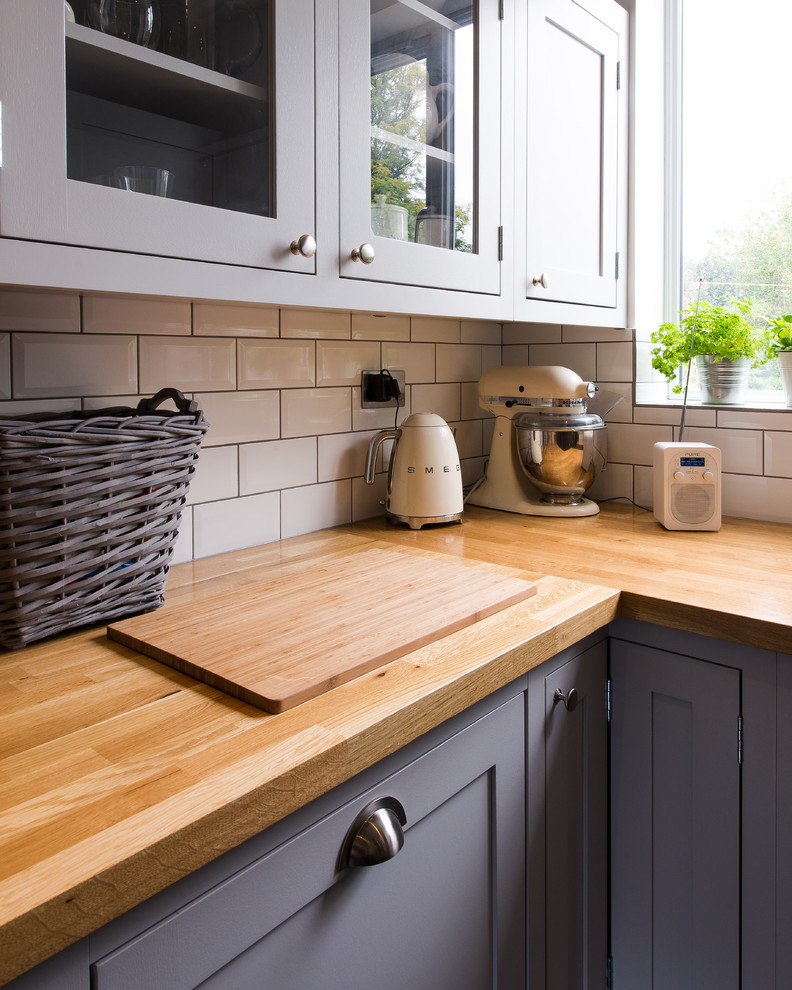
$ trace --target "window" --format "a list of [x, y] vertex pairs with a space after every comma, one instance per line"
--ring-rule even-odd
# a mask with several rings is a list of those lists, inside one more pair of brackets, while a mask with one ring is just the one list
[[[671, 267], [665, 317], [676, 322], [680, 310], [695, 306], [700, 289], [701, 301], [727, 306], [734, 300], [749, 299], [758, 322], [792, 312], [792, 137], [784, 116], [790, 90], [787, 47], [792, 28], [792, 5], [786, 0], [756, 0], [747, 8], [743, 0], [668, 0], [671, 78], [668, 92], [675, 95], [666, 105], [671, 118], [670, 168], [679, 172], [666, 178], [672, 201], [666, 229], [673, 252], [666, 254]], [[783, 393], [775, 361], [753, 371], [747, 402], [762, 405], [783, 404]], [[673, 142], [679, 137], [678, 155], [673, 155]], [[696, 385], [691, 378], [691, 399]]]

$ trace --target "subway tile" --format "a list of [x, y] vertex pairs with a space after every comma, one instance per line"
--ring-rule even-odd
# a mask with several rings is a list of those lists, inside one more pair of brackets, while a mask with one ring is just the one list
[[477, 381], [481, 376], [482, 363], [481, 358], [481, 346], [476, 344], [437, 344], [436, 349], [436, 378], [438, 382], [464, 382]]
[[311, 387], [315, 384], [316, 346], [314, 341], [290, 340], [259, 340], [242, 338], [237, 340], [240, 389], [268, 387], [279, 388]]
[[410, 316], [377, 314], [353, 313], [351, 320], [351, 335], [353, 339], [388, 341], [410, 341]]
[[280, 495], [276, 492], [271, 492], [193, 506], [194, 556], [198, 558], [272, 542], [280, 538]]
[[764, 446], [765, 452], [764, 473], [769, 476], [792, 478], [792, 432], [777, 432], [769, 431], [764, 434]]
[[369, 442], [371, 434], [354, 432], [318, 437], [318, 482], [332, 481], [363, 476]]
[[519, 344], [510, 345], [502, 347], [502, 362], [503, 366], [514, 367], [526, 367], [529, 363], [529, 345], [524, 343]]
[[461, 343], [474, 343], [492, 345], [500, 348], [502, 335], [502, 324], [494, 321], [474, 320], [461, 320]]
[[597, 380], [606, 379], [610, 381], [633, 382], [633, 347], [631, 342], [606, 342], [596, 344]]
[[240, 491], [243, 495], [309, 485], [317, 482], [317, 437], [300, 438], [242, 445], [239, 450], [240, 472]]
[[236, 388], [236, 349], [234, 340], [221, 338], [144, 337], [140, 337], [140, 387], [142, 392], [155, 391], [164, 386], [174, 387], [184, 392], [231, 390]]
[[346, 480], [281, 491], [282, 537], [286, 538], [351, 522], [351, 482]]
[[482, 353], [482, 373], [494, 367], [498, 367], [502, 365], [502, 349], [498, 346], [483, 345], [481, 349]]
[[487, 458], [483, 457], [482, 458], [466, 459], [461, 462], [462, 481], [463, 487], [471, 486], [484, 476]]
[[81, 408], [81, 402], [78, 397], [43, 400], [7, 401], [0, 402], [0, 418], [11, 417], [18, 417], [23, 418], [38, 413], [50, 413], [57, 414]]
[[351, 390], [348, 386], [343, 388], [305, 389], [294, 389], [284, 390], [281, 394], [282, 437], [287, 438], [349, 432], [351, 423]]
[[195, 399], [210, 425], [209, 430], [203, 442], [204, 446], [213, 446], [274, 439], [280, 436], [280, 393], [276, 390], [266, 391], [222, 392], [200, 392], [195, 394]]
[[[633, 412], [634, 422], [649, 424], [679, 426], [681, 422], [682, 405], [670, 406], [662, 406], [636, 405]], [[717, 415], [715, 409], [692, 406], [688, 406], [685, 417], [686, 426], [715, 427], [717, 422]]]
[[0, 330], [22, 332], [80, 332], [80, 299], [78, 293], [70, 293], [20, 289], [0, 289]]
[[622, 497], [633, 498], [633, 466], [629, 464], [609, 463], [604, 470], [599, 473], [591, 487], [585, 494], [595, 501]]
[[632, 342], [634, 334], [633, 330], [629, 329], [577, 326], [571, 326], [563, 325], [562, 330], [562, 339], [564, 343], [583, 342], [627, 341]]
[[516, 322], [514, 323], [504, 323], [503, 328], [503, 346], [512, 345], [542, 343], [562, 343], [562, 327], [557, 325]]
[[192, 508], [186, 505], [182, 510], [180, 518], [178, 534], [173, 550], [170, 565], [187, 562], [193, 560], [193, 521]]
[[[139, 395], [128, 394], [124, 395], [108, 396], [108, 395], [85, 397], [82, 403], [83, 410], [100, 410], [111, 407], [126, 407], [136, 410], [143, 397]], [[172, 400], [167, 400], [160, 408], [167, 410], [174, 410], [176, 407]], [[152, 396], [147, 396], [144, 398], [149, 398]]]
[[717, 410], [717, 426], [729, 429], [753, 429], [787, 431], [792, 431], [792, 409], [781, 411], [765, 411], [746, 409]]
[[300, 337], [338, 339], [351, 339], [351, 313], [342, 311], [329, 311], [305, 309], [282, 309], [280, 316], [281, 338]]
[[[756, 431], [722, 430], [686, 427], [684, 437], [686, 441], [695, 441], [707, 443], [717, 447], [721, 450], [721, 471], [739, 474], [763, 474], [763, 433]], [[679, 432], [674, 430], [676, 440]]]
[[609, 462], [618, 463], [651, 465], [653, 461], [653, 449], [656, 442], [673, 440], [672, 429], [665, 426], [612, 423], [607, 427], [608, 457]]
[[653, 467], [635, 465], [633, 468], [633, 474], [634, 500], [638, 506], [653, 509], [654, 493], [654, 478]]
[[724, 516], [755, 519], [788, 524], [792, 524], [792, 480], [780, 478], [772, 478], [739, 474], [731, 474], [723, 473], [722, 478], [722, 512]]
[[316, 385], [323, 386], [360, 385], [362, 370], [380, 370], [380, 344], [376, 342], [350, 341], [316, 341]]
[[478, 383], [461, 383], [460, 387], [461, 407], [461, 420], [479, 420], [491, 417], [491, 413], [481, 407], [479, 403]]
[[415, 412], [431, 412], [440, 416], [447, 422], [457, 421], [461, 419], [461, 409], [460, 384], [414, 385], [412, 391], [412, 407]]
[[529, 348], [529, 361], [530, 365], [551, 366], [562, 366], [570, 369], [580, 376], [584, 381], [595, 381], [597, 376], [596, 343], [577, 343], [575, 344], [531, 344]]
[[229, 303], [219, 303], [195, 302], [192, 307], [192, 319], [193, 333], [197, 335], [261, 337], [277, 337], [279, 332], [279, 311], [277, 307], [258, 305], [245, 305]]
[[461, 339], [461, 325], [459, 320], [441, 318], [419, 317], [413, 316], [411, 320], [411, 340], [415, 342], [431, 342], [458, 343]]
[[10, 342], [10, 335], [6, 333], [0, 333], [0, 400], [11, 398], [11, 365]]
[[83, 331], [90, 333], [109, 333], [187, 335], [191, 330], [191, 313], [189, 301], [131, 296], [85, 295], [83, 299]]
[[237, 453], [238, 449], [235, 445], [220, 447], [202, 447], [197, 463], [195, 473], [191, 481], [188, 496], [188, 504], [194, 504], [235, 498], [239, 493]]
[[480, 420], [466, 420], [451, 424], [454, 431], [454, 436], [460, 459], [481, 457], [485, 452], [483, 448], [483, 437], [482, 424]]
[[362, 478], [353, 478], [351, 482], [352, 502], [352, 521], [356, 522], [362, 520], [381, 516], [385, 514], [384, 502], [387, 494], [387, 476], [384, 472], [376, 475], [372, 485], [366, 484]]
[[[632, 422], [632, 387], [630, 383], [598, 381], [598, 392], [592, 410], [601, 415], [600, 408], [606, 408], [608, 403], [615, 402], [603, 417], [607, 422]], [[604, 404], [600, 407], [599, 402]]]
[[125, 394], [137, 392], [137, 343], [134, 337], [116, 335], [46, 334], [13, 334], [12, 343], [13, 394], [15, 398], [49, 398], [53, 397]]
[[382, 367], [392, 370], [400, 369], [405, 371], [405, 379], [408, 384], [435, 382], [435, 345], [430, 343], [396, 343], [384, 342], [381, 346], [381, 353]]

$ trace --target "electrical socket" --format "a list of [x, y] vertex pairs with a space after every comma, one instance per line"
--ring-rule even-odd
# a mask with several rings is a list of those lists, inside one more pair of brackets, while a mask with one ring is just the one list
[[[381, 371], [361, 371], [361, 406], [365, 409], [382, 407], [393, 403], [393, 398], [389, 396], [381, 399], [373, 398], [378, 388], [378, 383], [373, 379], [379, 379]], [[405, 404], [405, 386], [406, 376], [404, 370], [392, 370], [388, 369], [392, 378], [397, 381], [400, 391], [398, 406], [402, 408]]]

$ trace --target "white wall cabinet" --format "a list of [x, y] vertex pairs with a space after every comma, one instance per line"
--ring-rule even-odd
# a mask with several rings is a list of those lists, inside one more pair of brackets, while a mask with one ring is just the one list
[[541, 300], [553, 304], [540, 310], [550, 315], [564, 303], [612, 310], [615, 325], [621, 324], [626, 298], [627, 172], [626, 103], [628, 13], [616, 4], [594, 0], [533, 0], [518, 5], [517, 44], [525, 57], [515, 59], [518, 66], [515, 185], [516, 245], [515, 305], [518, 318], [530, 319]]
[[[262, 51], [244, 68], [197, 64], [159, 41], [157, 50], [65, 20], [52, 0], [0, 5], [0, 91], [3, 157], [0, 172], [0, 269], [6, 284], [294, 305], [602, 325], [625, 325], [623, 278], [613, 291], [614, 246], [624, 226], [626, 93], [598, 102], [598, 87], [611, 70], [615, 47], [624, 60], [624, 12], [614, 0], [587, 0], [595, 15], [570, 0], [486, 1], [465, 4], [418, 0], [383, 4], [375, 0], [252, 0], [259, 24], [235, 24], [233, 37], [259, 31]], [[166, 198], [117, 188], [116, 168], [127, 165], [156, 166], [173, 173], [171, 193]], [[388, 108], [382, 92], [402, 72], [411, 82], [409, 112]], [[400, 156], [410, 172], [378, 185], [371, 174]], [[573, 25], [554, 47], [536, 29], [554, 20]], [[316, 255], [289, 249], [303, 234], [316, 238]], [[352, 259], [363, 244], [373, 248], [373, 262]], [[536, 84], [547, 97], [545, 78], [553, 81], [551, 100], [537, 103]], [[538, 291], [531, 279], [545, 271], [550, 289]], [[602, 169], [591, 167], [601, 151]]]
[[[241, 58], [221, 61], [220, 9], [212, 26], [210, 67], [77, 23], [64, 22], [63, 5], [46, 0], [0, 6], [0, 95], [3, 105], [3, 156], [0, 191], [0, 235], [7, 238], [304, 273], [315, 271], [315, 259], [290, 252], [290, 241], [315, 232], [313, 3], [309, 0], [251, 0], [245, 20], [226, 28], [254, 39], [233, 37]], [[100, 262], [119, 289], [146, 292], [122, 257], [104, 256]], [[138, 184], [150, 177], [123, 173], [132, 167], [169, 172], [169, 186], [161, 196]], [[163, 20], [159, 47], [167, 47]], [[286, 74], [294, 59], [302, 71]]]

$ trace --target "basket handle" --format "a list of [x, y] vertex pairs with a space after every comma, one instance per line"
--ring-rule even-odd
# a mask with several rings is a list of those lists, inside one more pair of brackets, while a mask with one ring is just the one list
[[197, 402], [193, 399], [186, 398], [182, 392], [174, 388], [163, 388], [150, 398], [141, 399], [137, 407], [137, 413], [143, 415], [154, 412], [162, 402], [171, 399], [176, 406], [179, 413], [184, 415], [188, 414], [195, 415], [198, 410]]

